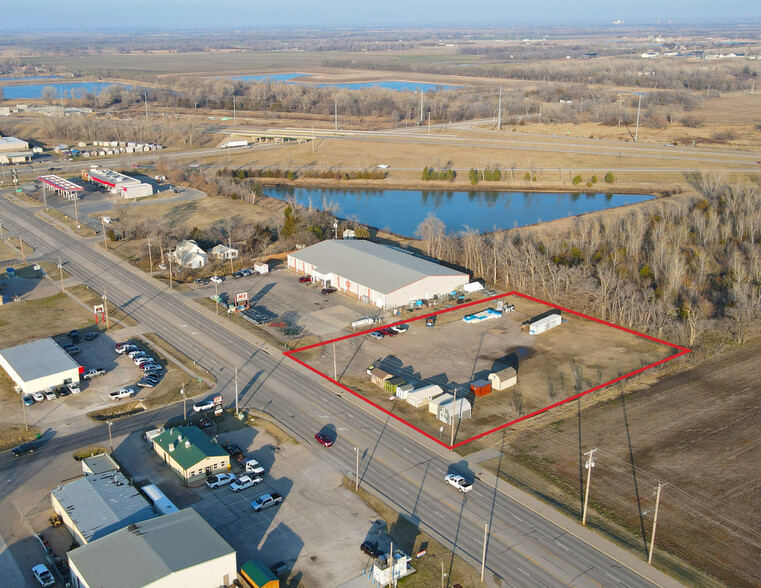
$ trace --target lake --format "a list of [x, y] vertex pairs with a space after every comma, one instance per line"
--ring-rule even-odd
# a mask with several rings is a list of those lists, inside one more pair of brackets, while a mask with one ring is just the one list
[[301, 205], [323, 208], [325, 202], [337, 204], [341, 218], [357, 218], [361, 223], [412, 238], [418, 226], [431, 211], [445, 224], [449, 232], [456, 232], [468, 226], [482, 232], [519, 227], [645, 201], [655, 198], [649, 195], [613, 194], [581, 194], [561, 193], [450, 191], [330, 189], [269, 186], [264, 189], [265, 194], [281, 199], [292, 198]]
[[296, 81], [290, 81], [297, 77], [311, 75], [302, 73], [283, 73], [279, 74], [270, 74], [239, 76], [231, 77], [230, 79], [248, 82], [268, 81], [285, 82], [291, 84], [301, 84], [327, 88], [359, 89], [372, 87], [411, 92], [443, 90], [460, 88], [462, 86], [457, 86], [442, 84], [436, 84], [420, 82], [398, 81], [389, 80], [345, 83], [315, 83]]
[[4, 77], [0, 78], [0, 83], [7, 81], [19, 81], [32, 80], [55, 79], [61, 79], [68, 78], [71, 76], [59, 75], [42, 75], [38, 76], [34, 76], [12, 77]]
[[59, 99], [61, 90], [65, 98], [71, 97], [75, 93], [81, 90], [85, 92], [91, 92], [98, 95], [104, 88], [113, 85], [118, 85], [124, 88], [132, 87], [124, 84], [115, 84], [111, 82], [76, 82], [60, 83], [51, 81], [50, 83], [10, 86], [1, 86], [5, 99], [30, 99], [41, 98], [43, 88], [47, 86], [51, 86], [55, 88]]

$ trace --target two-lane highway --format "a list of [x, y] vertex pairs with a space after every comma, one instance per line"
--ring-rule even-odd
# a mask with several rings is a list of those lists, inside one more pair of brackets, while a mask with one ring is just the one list
[[[0, 219], [5, 230], [20, 234], [35, 248], [35, 256], [65, 259], [67, 271], [99, 292], [107, 288], [108, 298], [150, 329], [208, 369], [219, 381], [217, 388], [229, 403], [234, 402], [233, 369], [238, 365], [242, 405], [264, 410], [296, 437], [309, 443], [315, 432], [327, 424], [334, 425], [339, 438], [333, 448], [314, 450], [327, 462], [351, 476], [355, 466], [355, 447], [359, 447], [361, 483], [396, 509], [420, 521], [419, 525], [472, 562], [480, 561], [484, 523], [489, 523], [491, 532], [486, 567], [512, 586], [609, 586], [632, 587], [676, 584], [655, 570], [630, 562], [631, 567], [620, 564], [620, 559], [635, 559], [601, 539], [596, 541], [604, 550], [568, 531], [576, 526], [570, 519], [561, 525], [480, 480], [470, 494], [462, 495], [443, 484], [443, 476], [457, 465], [452, 459], [424, 439], [402, 429], [383, 414], [325, 387], [321, 381], [279, 354], [266, 352], [251, 335], [233, 326], [123, 262], [99, 250], [92, 242], [67, 235], [34, 215], [34, 209], [20, 207], [0, 197]], [[139, 429], [151, 418], [156, 420], [177, 414], [180, 407], [166, 409], [159, 415], [138, 415], [117, 424], [122, 430]], [[42, 454], [69, 451], [73, 443], [81, 447], [81, 433], [76, 440], [58, 436], [43, 448]], [[87, 435], [105, 435], [102, 428]], [[0, 471], [10, 466], [0, 463]]]

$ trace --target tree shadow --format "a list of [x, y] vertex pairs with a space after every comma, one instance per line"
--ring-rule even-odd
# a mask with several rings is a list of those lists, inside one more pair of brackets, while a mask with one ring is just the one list
[[637, 504], [638, 515], [640, 524], [641, 537], [643, 542], [643, 548], [645, 553], [647, 553], [647, 542], [644, 524], [644, 512], [643, 514], [641, 499], [638, 487], [638, 483], [630, 432], [626, 407], [626, 401], [625, 394], [621, 392], [622, 407], [628, 447], [632, 476]]

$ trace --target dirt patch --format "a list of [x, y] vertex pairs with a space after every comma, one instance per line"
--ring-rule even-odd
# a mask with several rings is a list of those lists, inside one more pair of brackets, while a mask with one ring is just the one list
[[645, 540], [650, 538], [655, 487], [659, 481], [668, 483], [662, 490], [654, 562], [689, 585], [714, 586], [713, 580], [689, 568], [691, 564], [732, 586], [756, 586], [761, 570], [761, 516], [757, 507], [761, 486], [754, 465], [761, 462], [761, 441], [757, 434], [761, 421], [758, 388], [761, 366], [758, 361], [761, 345], [757, 343], [733, 351], [629, 394], [621, 394], [605, 403], [584, 408], [566, 418], [533, 430], [519, 426], [505, 433], [509, 469], [502, 474], [514, 482], [531, 487], [578, 516], [585, 477], [583, 452], [598, 447], [591, 492], [592, 522], [637, 549], [645, 557]]
[[0, 451], [4, 451], [14, 447], [22, 443], [35, 440], [40, 434], [40, 430], [36, 427], [29, 427], [28, 430], [22, 425], [5, 425], [0, 433]]
[[120, 404], [116, 406], [91, 412], [87, 416], [91, 419], [97, 422], [104, 422], [113, 419], [118, 419], [137, 414], [146, 410], [146, 408], [142, 402], [127, 402], [129, 403]]

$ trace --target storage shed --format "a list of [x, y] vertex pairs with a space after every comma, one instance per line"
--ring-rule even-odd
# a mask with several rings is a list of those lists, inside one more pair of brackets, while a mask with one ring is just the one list
[[491, 393], [492, 389], [492, 383], [488, 380], [480, 379], [475, 381], [470, 384], [470, 389], [473, 394], [478, 397], [486, 396]]
[[541, 318], [532, 319], [529, 323], [529, 334], [534, 335], [539, 334], [560, 325], [562, 322], [560, 311], [556, 311], [549, 314], [541, 316]]
[[444, 403], [439, 406], [437, 416], [438, 420], [448, 425], [452, 424], [453, 415], [458, 420], [463, 420], [471, 418], [472, 414], [472, 408], [470, 403], [467, 399], [458, 398], [456, 401]]
[[491, 383], [493, 390], [501, 391], [513, 386], [517, 383], [517, 372], [514, 368], [510, 367], [494, 373], [490, 373], [488, 377]]
[[407, 383], [405, 379], [397, 376], [392, 378], [385, 381], [384, 386], [385, 390], [393, 394], [396, 394], [397, 387], [405, 385]]
[[250, 588], [279, 588], [280, 584], [278, 578], [265, 566], [260, 562], [250, 560], [241, 567], [240, 574]]
[[428, 404], [429, 412], [434, 415], [438, 415], [438, 409], [440, 405], [453, 401], [454, 397], [451, 393], [445, 393], [441, 395], [432, 399]]
[[393, 375], [375, 366], [371, 366], [367, 369], [367, 373], [371, 378], [372, 383], [382, 388], [385, 388], [385, 382], [393, 377]]
[[396, 387], [396, 396], [402, 400], [406, 400], [408, 393], [414, 390], [414, 385], [407, 383]]
[[440, 386], [436, 385], [430, 385], [408, 392], [406, 400], [411, 405], [417, 408], [424, 407], [434, 398], [444, 393]]

